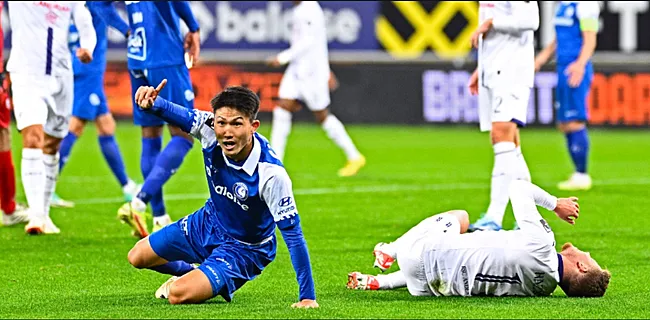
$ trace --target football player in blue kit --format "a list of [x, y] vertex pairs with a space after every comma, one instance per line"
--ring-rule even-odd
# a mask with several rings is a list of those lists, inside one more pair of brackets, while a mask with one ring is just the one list
[[541, 51], [535, 59], [536, 71], [555, 55], [556, 59], [558, 80], [556, 91], [556, 118], [559, 130], [565, 134], [568, 149], [575, 167], [575, 171], [568, 180], [559, 183], [558, 188], [562, 190], [589, 190], [593, 184], [591, 178], [587, 171], [587, 166], [590, 144], [586, 125], [588, 120], [587, 99], [591, 86], [594, 73], [591, 59], [596, 47], [600, 8], [598, 2], [580, 1], [559, 1], [554, 21], [556, 34], [555, 39]]
[[[228, 87], [211, 100], [212, 112], [199, 111], [182, 107], [159, 96], [167, 81], [163, 80], [156, 88], [145, 86], [139, 88], [135, 95], [135, 101], [147, 115], [154, 116], [178, 127], [200, 141], [210, 196], [205, 205], [193, 213], [139, 241], [128, 254], [129, 262], [137, 268], [147, 268], [173, 276], [156, 291], [157, 298], [166, 298], [173, 304], [202, 302], [220, 294], [227, 302], [231, 300], [234, 292], [248, 281], [253, 280], [275, 258], [277, 242], [274, 228], [278, 227], [288, 248], [299, 286], [299, 301], [291, 306], [302, 308], [317, 308], [309, 255], [302, 231], [289, 176], [265, 137], [256, 132], [261, 122], [256, 119], [259, 108], [259, 98], [249, 89], [242, 87]], [[191, 263], [201, 263], [196, 269]]]

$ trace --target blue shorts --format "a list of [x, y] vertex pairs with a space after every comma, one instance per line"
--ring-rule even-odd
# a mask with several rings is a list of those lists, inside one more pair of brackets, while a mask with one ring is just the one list
[[109, 113], [106, 96], [104, 90], [104, 73], [97, 74], [89, 73], [87, 74], [79, 74], [74, 76], [74, 98], [72, 116], [88, 121], [93, 121], [102, 115]]
[[588, 118], [587, 100], [594, 74], [592, 62], [587, 64], [583, 79], [579, 86], [575, 88], [570, 87], [568, 83], [568, 76], [564, 73], [567, 65], [557, 65], [558, 82], [556, 89], [556, 120], [561, 123], [571, 121], [582, 121], [586, 122]]
[[135, 102], [134, 97], [137, 90], [140, 86], [149, 86], [156, 87], [163, 79], [167, 79], [167, 84], [160, 93], [159, 95], [167, 100], [190, 109], [194, 109], [194, 93], [190, 77], [189, 71], [185, 65], [180, 65], [176, 66], [164, 67], [159, 68], [140, 70], [129, 70], [131, 82], [134, 123], [137, 125], [146, 127], [151, 126], [161, 126], [165, 124], [163, 120], [153, 114], [147, 113], [139, 109]]
[[237, 241], [228, 235], [216, 221], [216, 217], [209, 213], [204, 207], [172, 224], [168, 225], [149, 236], [149, 242], [154, 252], [159, 256], [169, 261], [176, 261], [180, 260], [190, 263], [200, 263], [199, 269], [206, 275], [211, 284], [214, 296], [221, 295], [227, 301], [231, 301], [234, 292], [247, 282], [254, 279], [275, 257], [277, 244], [275, 235], [267, 242], [260, 244], [248, 244]]

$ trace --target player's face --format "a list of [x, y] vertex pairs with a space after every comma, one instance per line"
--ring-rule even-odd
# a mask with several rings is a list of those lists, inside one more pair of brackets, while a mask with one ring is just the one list
[[569, 243], [565, 243], [562, 248], [562, 254], [565, 255], [570, 256], [574, 258], [576, 262], [581, 262], [589, 268], [594, 269], [602, 269], [599, 265], [591, 256], [589, 252], [585, 252], [580, 250], [576, 247]]
[[227, 107], [223, 107], [216, 110], [214, 128], [217, 139], [222, 151], [227, 157], [236, 161], [242, 161], [246, 159], [252, 149], [252, 140], [253, 134], [261, 123], [257, 120], [251, 121], [249, 117], [234, 108]]

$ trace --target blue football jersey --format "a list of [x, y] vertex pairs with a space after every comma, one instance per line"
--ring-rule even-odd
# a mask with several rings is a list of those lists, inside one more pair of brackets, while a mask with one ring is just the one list
[[128, 67], [133, 70], [139, 70], [184, 64], [184, 56], [183, 39], [179, 25], [179, 15], [174, 9], [172, 1], [125, 1], [128, 14], [128, 21], [132, 32], [129, 38], [127, 47]]
[[248, 243], [259, 243], [273, 236], [276, 224], [283, 226], [293, 225], [299, 223], [297, 208], [294, 199], [291, 181], [280, 160], [277, 159], [266, 138], [257, 133], [253, 134], [254, 144], [251, 154], [243, 163], [236, 163], [226, 157], [217, 142], [213, 127], [213, 119], [214, 115], [210, 112], [195, 110], [186, 110], [194, 115], [190, 134], [201, 141], [207, 181], [211, 196], [206, 205], [217, 223], [221, 225], [231, 236], [240, 241]]
[[597, 2], [581, 1], [561, 1], [557, 8], [554, 22], [556, 33], [557, 48], [556, 51], [558, 64], [565, 65], [575, 61], [578, 57], [582, 48], [583, 40], [582, 31], [596, 28], [590, 31], [598, 31], [598, 20], [600, 8]]

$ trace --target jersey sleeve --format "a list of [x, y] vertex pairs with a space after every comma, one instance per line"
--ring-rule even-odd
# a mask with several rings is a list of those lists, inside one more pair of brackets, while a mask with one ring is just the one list
[[298, 214], [292, 189], [292, 182], [283, 167], [272, 165], [267, 170], [271, 170], [268, 180], [263, 184], [262, 191], [262, 197], [279, 228], [282, 229], [287, 226], [299, 223]]
[[145, 112], [152, 113], [169, 123], [177, 126], [201, 142], [202, 148], [207, 149], [216, 143], [216, 135], [214, 131], [214, 115], [209, 112], [186, 108], [169, 101], [158, 96], [155, 101], [152, 108], [145, 110]]
[[542, 217], [536, 207], [541, 206], [548, 210], [554, 210], [558, 199], [530, 182], [522, 180], [515, 180], [511, 182], [509, 189], [510, 199], [516, 221], [520, 229], [534, 238], [541, 239], [544, 243], [554, 245], [554, 235], [549, 225]]
[[80, 43], [80, 47], [88, 50], [92, 54], [94, 50], [97, 43], [96, 33], [93, 26], [92, 17], [89, 11], [86, 7], [85, 2], [78, 2], [73, 4], [72, 9], [72, 18], [77, 29], [79, 34]]
[[583, 31], [592, 31], [597, 32], [599, 29], [599, 23], [600, 7], [598, 3], [599, 2], [581, 1], [576, 5], [576, 15], [580, 23], [580, 29]]
[[300, 56], [312, 46], [315, 23], [312, 21], [313, 17], [313, 14], [303, 14], [299, 15], [294, 15], [294, 23], [292, 32], [296, 33], [298, 37], [292, 38], [291, 47], [278, 54], [277, 59], [282, 64], [286, 64]]
[[87, 3], [87, 6], [90, 11], [94, 13], [105, 21], [107, 25], [119, 31], [122, 35], [126, 35], [129, 30], [129, 25], [125, 20], [120, 17], [112, 1], [92, 1]]
[[518, 34], [524, 31], [536, 31], [539, 27], [540, 21], [537, 1], [510, 1], [511, 9], [510, 14], [504, 14], [494, 18], [492, 24], [494, 30], [512, 34]]

